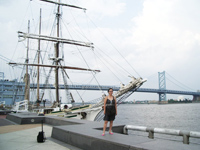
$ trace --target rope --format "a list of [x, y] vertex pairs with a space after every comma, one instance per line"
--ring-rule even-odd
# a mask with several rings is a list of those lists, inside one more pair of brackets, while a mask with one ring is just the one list
[[[75, 18], [74, 18], [73, 14], [71, 13], [72, 17], [73, 17], [76, 24], [79, 28], [81, 32], [79, 32], [83, 37], [86, 38], [89, 42], [92, 42], [84, 35], [83, 31], [81, 29]], [[114, 63], [117, 64], [121, 69], [124, 70], [125, 72], [128, 73], [129, 75], [131, 75], [131, 73], [124, 69], [125, 68], [118, 64], [120, 64], [115, 61], [112, 58], [108, 58], [111, 59]], [[108, 57], [107, 54], [106, 54], [100, 48], [97, 49], [101, 50]], [[118, 80], [121, 82], [121, 80], [117, 77]], [[116, 78], [116, 75], [112, 72], [115, 75]], [[99, 54], [101, 54], [99, 53]], [[71, 12], [71, 11], [70, 11]], [[64, 23], [64, 22], [63, 23]], [[65, 26], [66, 26], [66, 25]], [[67, 27], [66, 27], [67, 28]], [[77, 30], [76, 31], [77, 31]], [[69, 31], [68, 32], [69, 32]], [[96, 46], [95, 47], [96, 47]]]
[[[114, 64], [117, 64], [121, 69], [129, 74], [129, 72], [128, 72], [121, 66], [115, 61], [111, 58], [106, 55], [105, 53], [104, 53], [106, 57], [108, 57], [108, 59], [104, 59], [105, 62], [106, 62], [110, 60], [114, 62], [116, 63]], [[104, 58], [98, 51], [95, 53], [98, 53], [97, 57], [101, 56], [102, 56], [102, 58]], [[121, 73], [121, 72], [117, 70], [119, 73], [117, 74], [122, 74], [124, 77], [125, 75]], [[110, 70], [114, 68], [115, 67], [108, 67], [109, 69]], [[121, 81], [117, 76], [116, 78], [121, 82]], [[113, 72], [113, 73], [115, 76], [117, 75]], [[99, 55], [100, 56], [98, 56], [98, 55]], [[106, 63], [104, 63], [104, 64], [105, 64]], [[111, 70], [111, 72], [112, 72], [112, 71]], [[101, 59], [101, 58], [100, 58], [100, 59]]]
[[[89, 70], [90, 68], [87, 62], [83, 56], [83, 55], [77, 45], [76, 47], [79, 52], [79, 53], [84, 61], [88, 68]], [[102, 90], [98, 81], [95, 76], [93, 70], [91, 73], [96, 81], [98, 85], [98, 88], [103, 92], [101, 93], [105, 94], [103, 90]], [[65, 24], [64, 24], [72, 40], [73, 40], [73, 39]], [[62, 20], [62, 19], [61, 18], [61, 20]], [[64, 23], [64, 22], [63, 21], [63, 23]]]
[[[124, 57], [114, 45], [115, 44], [112, 44], [112, 43], [104, 34], [96, 25], [89, 17], [89, 16], [86, 15], [94, 26], [97, 28], [104, 37], [111, 45], [112, 46], [113, 46], [114, 49], [117, 50], [117, 51], [121, 57], [125, 60], [128, 65], [135, 71], [137, 75], [141, 77], [140, 75], [132, 66]], [[130, 75], [131, 75], [131, 74], [130, 73]]]
[[[71, 103], [72, 101], [72, 99], [70, 95], [67, 83], [67, 80], [65, 79], [64, 72], [67, 76], [68, 78], [68, 76], [64, 70], [63, 67], [61, 71], [62, 73], [63, 79], [66, 93], [67, 103]], [[61, 64], [60, 63], [60, 65], [61, 65]]]
[[[83, 104], [84, 102], [84, 101], [81, 96], [79, 92], [76, 90], [76, 91], [80, 98], [82, 102]], [[71, 83], [73, 86], [73, 84], [67, 73], [64, 71], [66, 75]], [[62, 66], [60, 62], [59, 62], [62, 70], [64, 70], [64, 68]]]
[[[20, 76], [20, 77], [19, 81], [22, 79], [22, 76], [24, 73], [25, 68], [24, 70], [25, 66], [24, 65]], [[18, 90], [16, 88], [16, 93], [15, 91], [16, 95], [15, 93], [13, 100], [13, 105], [15, 102]], [[18, 86], [20, 83], [20, 82], [18, 82]], [[21, 100], [22, 100], [22, 99], [21, 98]]]
[[[101, 62], [102, 63], [111, 71], [118, 80], [122, 83], [122, 82], [116, 75], [112, 70], [112, 68], [110, 68], [105, 64], [103, 60], [101, 60], [101, 58], [97, 55], [96, 55], [99, 59]], [[99, 53], [99, 55], [100, 55], [100, 54]]]
[[[125, 67], [123, 67], [118, 63], [114, 60], [112, 58], [108, 57], [106, 53], [95, 45], [96, 48], [100, 50], [104, 55], [105, 53], [105, 56], [112, 60], [112, 61], [116, 64], [124, 71], [128, 74], [130, 75], [132, 74], [123, 68]], [[74, 19], [77, 25], [80, 29], [82, 33], [79, 33], [84, 37], [90, 42], [91, 42], [84, 34], [83, 32], [76, 21], [74, 17]], [[120, 81], [118, 77], [118, 79], [121, 83], [121, 79]], [[65, 26], [66, 26], [65, 23], [63, 22]], [[73, 16], [73, 15], [72, 14], [72, 16]], [[67, 28], [68, 27], [66, 27], [66, 28]], [[69, 32], [69, 31], [68, 30], [68, 32]], [[100, 54], [100, 53], [99, 52], [99, 54]], [[106, 61], [107, 61], [107, 60], [106, 59]]]
[[[81, 32], [79, 32], [80, 34], [90, 42], [91, 42], [84, 34], [76, 20], [71, 12], [70, 10], [70, 12], [76, 24], [79, 28]], [[125, 67], [123, 67], [118, 63], [111, 58], [108, 59], [110, 59], [116, 64], [124, 71], [130, 75], [132, 74], [123, 68]], [[120, 82], [122, 81], [115, 75], [116, 74], [111, 71]], [[99, 47], [99, 51], [100, 49], [108, 58], [107, 54], [105, 54]], [[67, 28], [64, 22], [63, 22], [66, 28]], [[63, 20], [62, 19], [62, 21], [63, 21]], [[76, 29], [76, 31], [77, 31], [77, 30]], [[68, 32], [69, 32], [69, 31], [68, 30]], [[109, 68], [109, 70], [110, 70], [110, 69]], [[120, 73], [121, 73], [121, 72], [120, 71]]]
[[[86, 84], [90, 84], [92, 82], [94, 78], [93, 78]], [[84, 90], [81, 95], [81, 97], [85, 94], [86, 90]]]
[[[117, 106], [119, 106], [120, 105], [122, 101], [126, 100], [131, 94], [135, 92], [136, 88], [134, 91], [129, 91], [129, 92], [124, 94], [121, 96], [117, 98]], [[95, 118], [94, 121], [101, 121], [102, 120], [104, 116], [103, 112], [104, 112], [103, 108]]]

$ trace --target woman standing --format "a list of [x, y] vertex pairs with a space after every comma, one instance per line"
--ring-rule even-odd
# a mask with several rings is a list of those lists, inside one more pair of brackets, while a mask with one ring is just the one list
[[109, 87], [108, 92], [109, 95], [105, 97], [104, 102], [104, 115], [105, 113], [104, 120], [104, 124], [102, 137], [103, 136], [105, 135], [105, 131], [107, 126], [108, 121], [110, 121], [109, 134], [113, 135], [111, 134], [113, 134], [112, 130], [113, 122], [117, 113], [116, 97], [115, 97], [111, 94], [113, 94], [113, 90], [114, 89], [110, 88]]

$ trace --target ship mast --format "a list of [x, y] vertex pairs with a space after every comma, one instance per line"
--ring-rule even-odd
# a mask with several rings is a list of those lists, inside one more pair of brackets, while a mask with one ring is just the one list
[[[39, 80], [39, 76], [40, 72], [39, 71], [40, 57], [40, 39], [38, 39], [38, 60], [37, 73], [37, 101], [38, 103], [40, 98], [39, 97], [39, 82], [40, 84]], [[42, 11], [40, 7], [40, 17], [39, 30], [39, 36], [41, 33], [41, 13]], [[39, 106], [39, 103], [38, 104]]]
[[[28, 66], [37, 66], [38, 71], [37, 78], [37, 94], [38, 92], [37, 98], [39, 101], [39, 67], [48, 67], [55, 68], [55, 75], [56, 101], [58, 104], [59, 105], [60, 104], [59, 97], [59, 68], [66, 69], [82, 70], [87, 71], [100, 72], [100, 70], [95, 70], [91, 69], [67, 66], [62, 66], [60, 62], [63, 59], [59, 58], [59, 47], [60, 43], [63, 43], [73, 45], [86, 47], [93, 48], [93, 43], [87, 42], [78, 41], [69, 39], [61, 38], [59, 34], [60, 30], [59, 31], [60, 25], [60, 19], [61, 15], [60, 10], [60, 6], [65, 6], [78, 9], [86, 10], [87, 9], [83, 8], [77, 6], [60, 3], [60, 0], [57, 1], [59, 2], [56, 2], [48, 0], [39, 0], [45, 2], [52, 3], [58, 5], [57, 10], [56, 16], [57, 24], [57, 36], [55, 37], [43, 35], [41, 35], [41, 13], [40, 16], [40, 20], [39, 35], [35, 34], [30, 34], [29, 31], [26, 33], [19, 31], [18, 32], [18, 37], [21, 38], [25, 38], [21, 40], [18, 41], [22, 41], [27, 38], [29, 42], [29, 39], [37, 39], [39, 44], [38, 45], [38, 64], [32, 64], [28, 64], [28, 52], [27, 52], [27, 56], [26, 63], [22, 64], [18, 63], [8, 63], [11, 65], [26, 65], [28, 69]], [[49, 65], [39, 64], [41, 62], [39, 61], [40, 55], [40, 40], [56, 42], [55, 43], [55, 58], [53, 58], [55, 65]], [[29, 99], [29, 95], [25, 98]], [[28, 73], [26, 73], [26, 76], [28, 76]], [[27, 51], [28, 51], [28, 45], [27, 47]]]
[[[48, 0], [40, 0], [42, 1], [50, 3], [56, 4], [58, 5], [57, 10], [56, 16], [57, 20], [57, 38], [59, 38], [60, 26], [60, 15], [61, 17], [60, 10], [60, 5], [65, 6], [76, 8], [81, 9], [82, 9], [86, 10], [83, 8], [71, 5], [63, 4], [65, 3], [60, 3], [60, 0], [57, 1], [59, 2], [56, 2]], [[55, 87], [56, 97], [56, 101], [58, 104], [58, 105], [60, 104], [59, 95], [59, 86], [58, 88], [59, 84], [59, 67], [56, 67], [55, 70]], [[55, 62], [56, 66], [58, 66], [61, 59], [59, 59], [59, 47], [60, 43], [58, 40], [55, 45]]]
[[[60, 104], [59, 97], [59, 86], [58, 88], [59, 82], [59, 68], [57, 68], [59, 67], [55, 68], [55, 87], [56, 97], [56, 101], [59, 105]], [[55, 63], [57, 67], [58, 65], [60, 60], [59, 59], [59, 43], [61, 42], [57, 42], [55, 45]], [[60, 21], [59, 23], [60, 19], [60, 5], [58, 5], [56, 17], [57, 17], [57, 36], [59, 39], [59, 33]], [[60, 3], [60, 0], [57, 1]]]
[[[28, 100], [29, 102], [29, 88], [30, 90], [29, 86], [29, 82], [30, 82], [29, 78], [28, 69], [28, 65], [27, 65], [26, 65], [26, 69], [25, 80], [24, 78], [25, 82], [25, 100]], [[29, 50], [29, 39], [27, 39], [27, 49], [26, 58], [26, 62], [25, 60], [26, 64], [28, 64], [29, 62], [29, 58], [28, 54]], [[30, 31], [30, 20], [28, 20], [28, 34]]]

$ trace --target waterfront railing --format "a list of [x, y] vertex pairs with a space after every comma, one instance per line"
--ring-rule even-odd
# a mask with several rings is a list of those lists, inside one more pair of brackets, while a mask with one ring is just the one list
[[123, 131], [124, 134], [128, 134], [128, 130], [141, 131], [150, 133], [148, 135], [149, 138], [154, 139], [154, 133], [166, 134], [171, 135], [182, 136], [183, 138], [183, 143], [185, 144], [189, 144], [189, 138], [191, 137], [196, 138], [200, 138], [200, 132], [192, 131], [184, 131], [172, 129], [158, 128], [153, 128], [141, 126], [128, 125], [124, 126]]

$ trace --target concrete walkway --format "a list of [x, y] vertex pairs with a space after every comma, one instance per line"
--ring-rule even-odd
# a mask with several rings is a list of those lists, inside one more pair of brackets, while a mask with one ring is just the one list
[[3, 122], [9, 122], [13, 125], [8, 125], [0, 126], [0, 150], [46, 150], [54, 150], [58, 149], [59, 150], [82, 150], [80, 149], [65, 143], [57, 140], [53, 138], [51, 138], [52, 128], [52, 126], [46, 125], [43, 126], [46, 138], [46, 141], [43, 143], [37, 143], [37, 136], [39, 131], [41, 131], [41, 126], [40, 124], [20, 125], [15, 125], [17, 124], [11, 122], [8, 120], [1, 117], [0, 120], [1, 124]]
[[[89, 150], [142, 150], [146, 149], [151, 150], [200, 150], [200, 144], [184, 144], [180, 141], [175, 141], [156, 138], [154, 139], [150, 139], [146, 136], [135, 136], [137, 135], [130, 136], [123, 134], [123, 129], [124, 125], [117, 125], [113, 126], [114, 135], [109, 135], [107, 132], [105, 136], [101, 136], [102, 132], [102, 128], [103, 124], [100, 122], [94, 122], [83, 120], [73, 119], [54, 116], [38, 116], [37, 114], [29, 113], [21, 113], [17, 114], [8, 114], [5, 120], [10, 121], [10, 123], [15, 122], [21, 125], [10, 125], [10, 130], [8, 126], [4, 126], [0, 127], [0, 133], [2, 130], [2, 134], [0, 134], [0, 149], [10, 149], [8, 150], [17, 149], [35, 149], [45, 149], [49, 150], [54, 149], [63, 149], [80, 150], [80, 149]], [[36, 139], [39, 131], [41, 131], [41, 125], [42, 120], [45, 124], [44, 127], [44, 131], [46, 135], [47, 139], [45, 143], [37, 143]], [[12, 131], [11, 128], [15, 129], [18, 131]]]

